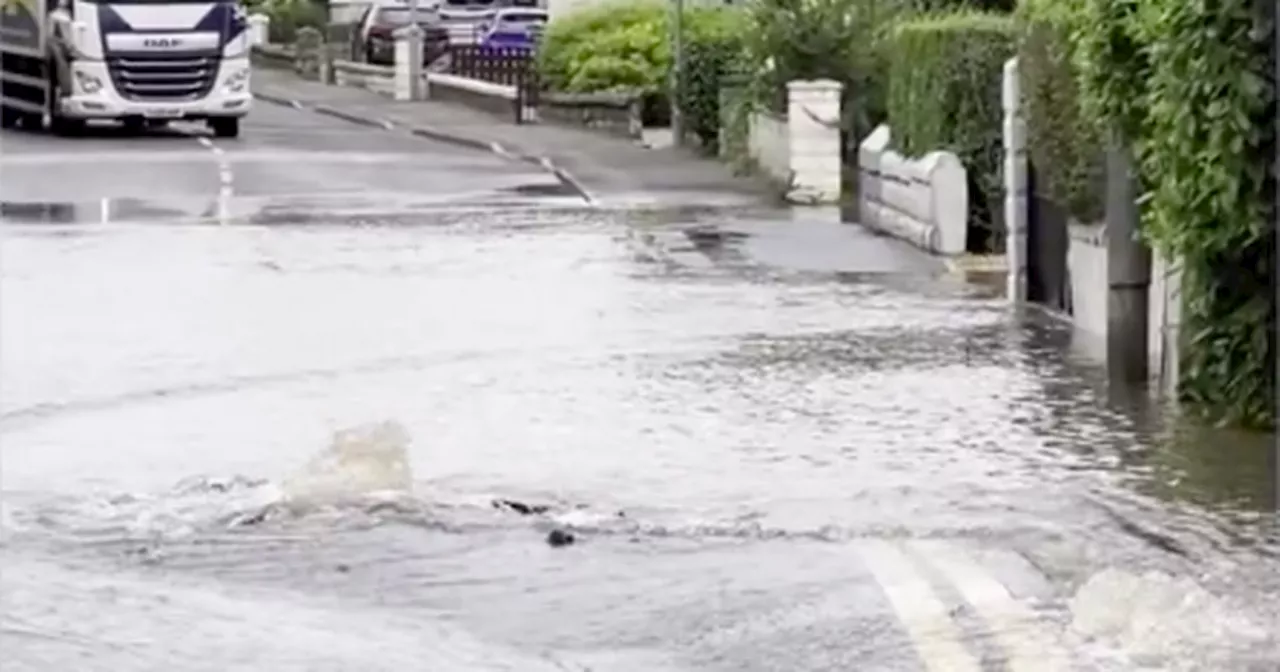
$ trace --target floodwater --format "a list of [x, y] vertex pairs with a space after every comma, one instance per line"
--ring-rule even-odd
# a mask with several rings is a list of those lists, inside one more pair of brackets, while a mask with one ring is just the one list
[[[631, 231], [658, 223], [620, 213], [529, 210], [443, 219], [243, 225], [6, 225], [2, 250], [3, 613], [0, 622], [5, 671], [48, 670], [872, 670], [971, 669], [942, 651], [947, 632], [927, 627], [930, 598], [898, 560], [941, 567], [926, 577], [980, 669], [1132, 669], [1273, 670], [1280, 661], [1280, 556], [1268, 438], [1179, 429], [1154, 407], [1110, 394], [1061, 323], [1037, 314], [1015, 315], [989, 289], [934, 275], [843, 275], [763, 267], [733, 254], [696, 266], [651, 253]], [[1026, 665], [1028, 642], [1067, 652], [1071, 667]], [[546, 515], [525, 516], [490, 506], [495, 497], [550, 506]], [[574, 532], [577, 544], [553, 549], [542, 540], [554, 526]], [[1000, 609], [1002, 591], [1034, 624]]]

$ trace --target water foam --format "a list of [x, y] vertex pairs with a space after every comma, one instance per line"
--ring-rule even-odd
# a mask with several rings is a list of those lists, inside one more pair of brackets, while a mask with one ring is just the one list
[[1247, 657], [1252, 652], [1274, 651], [1280, 640], [1245, 609], [1209, 592], [1192, 578], [1152, 570], [1141, 574], [1110, 568], [1094, 575], [1079, 589], [1069, 603], [1074, 633], [1088, 641], [1116, 651], [1133, 663], [1174, 670], [1237, 669], [1242, 654]]

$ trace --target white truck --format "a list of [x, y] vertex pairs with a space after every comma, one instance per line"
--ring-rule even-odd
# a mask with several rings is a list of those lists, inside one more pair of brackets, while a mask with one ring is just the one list
[[59, 134], [75, 134], [90, 120], [118, 121], [135, 128], [181, 120], [204, 120], [217, 137], [237, 137], [241, 120], [252, 108], [249, 55], [251, 44], [245, 13], [236, 0], [0, 0], [0, 126], [42, 128], [47, 119], [50, 130]]

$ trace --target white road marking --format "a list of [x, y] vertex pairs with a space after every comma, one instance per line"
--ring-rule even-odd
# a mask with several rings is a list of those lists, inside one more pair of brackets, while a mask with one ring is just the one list
[[210, 150], [215, 158], [218, 166], [219, 182], [219, 187], [217, 203], [217, 216], [220, 224], [226, 225], [230, 219], [230, 206], [233, 195], [233, 184], [234, 178], [230, 163], [224, 149], [216, 145], [210, 138], [202, 136], [198, 138], [198, 142]]
[[981, 672], [981, 666], [977, 658], [964, 646], [959, 628], [951, 619], [947, 608], [936, 595], [927, 579], [913, 569], [914, 562], [894, 544], [878, 540], [869, 540], [859, 545], [860, 555], [886, 595], [911, 639], [921, 660], [928, 670], [936, 672]]
[[1008, 655], [1007, 665], [1010, 672], [1056, 672], [1070, 669], [1070, 664], [1064, 650], [1046, 633], [1042, 632], [1032, 611], [1012, 597], [1006, 587], [986, 573], [964, 550], [951, 544], [930, 540], [919, 540], [911, 544], [920, 557], [938, 570], [961, 594], [991, 629], [991, 634]]

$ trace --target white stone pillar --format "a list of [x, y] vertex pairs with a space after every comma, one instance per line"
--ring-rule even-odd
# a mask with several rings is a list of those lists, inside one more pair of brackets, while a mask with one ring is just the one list
[[251, 46], [260, 46], [268, 43], [269, 39], [269, 32], [270, 16], [259, 13], [255, 13], [250, 15], [247, 19], [250, 42]]
[[1005, 193], [1006, 251], [1008, 273], [1007, 298], [1012, 303], [1026, 302], [1027, 286], [1028, 183], [1025, 122], [1022, 116], [1022, 107], [1017, 58], [1013, 58], [1004, 63], [1002, 95], [1003, 109], [1003, 169]]
[[836, 203], [840, 200], [842, 164], [840, 133], [842, 84], [832, 80], [794, 81], [788, 83], [788, 109], [789, 161], [792, 183], [787, 200], [799, 203]]
[[398, 30], [395, 34], [394, 85], [394, 99], [398, 101], [420, 100], [423, 80], [423, 31], [418, 25], [409, 25]]

